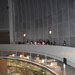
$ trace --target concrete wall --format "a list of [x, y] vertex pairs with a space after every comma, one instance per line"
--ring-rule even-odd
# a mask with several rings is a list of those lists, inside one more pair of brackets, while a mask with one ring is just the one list
[[9, 22], [8, 11], [9, 7], [8, 6], [8, 0], [0, 0], [0, 31], [9, 31]]
[[[14, 21], [13, 23], [14, 25], [14, 32], [13, 32], [14, 34], [15, 42], [20, 42], [18, 41], [23, 42], [24, 40], [23, 33], [25, 33], [28, 35], [25, 38], [25, 40], [31, 40], [35, 41], [33, 40], [46, 39], [50, 39], [48, 40], [53, 41], [55, 40], [58, 45], [62, 45], [64, 40], [65, 40], [67, 44], [65, 45], [70, 46], [71, 46], [75, 47], [75, 28], [74, 30], [75, 26], [75, 0], [35, 0], [37, 1], [33, 0], [12, 0], [12, 2], [13, 8], [15, 12], [15, 16], [13, 17]], [[10, 21], [8, 15], [8, 11], [9, 9], [8, 4], [8, 0], [1, 0], [0, 3], [0, 30], [3, 31], [9, 31], [9, 22], [7, 21]], [[51, 30], [52, 30], [52, 35], [49, 35], [48, 31]]]
[[[74, 30], [75, 26], [75, 0], [35, 0], [37, 1], [33, 0], [17, 0], [15, 1], [16, 0], [12, 1], [14, 2], [15, 10], [15, 26], [16, 24], [15, 29], [15, 42], [21, 41], [20, 42], [24, 41], [23, 33], [25, 33], [28, 35], [25, 38], [25, 40], [31, 40], [35, 41], [33, 40], [46, 39], [50, 39], [48, 40], [53, 41], [55, 40], [57, 44], [62, 45], [64, 40], [65, 40], [67, 44], [65, 45], [70, 46], [75, 46], [75, 39], [74, 41], [75, 37], [75, 28]], [[48, 34], [49, 30], [52, 30], [52, 34], [50, 36], [49, 33]]]
[[[8, 45], [10, 44], [6, 44], [4, 45], [0, 45], [0, 51], [8, 51], [10, 55], [10, 51], [14, 51], [19, 52], [17, 51], [22, 52], [34, 53], [48, 56], [55, 58], [61, 61], [63, 61], [63, 58], [67, 58], [67, 63], [72, 66], [75, 67], [75, 48], [70, 47], [56, 46], [42, 45], [26, 45], [22, 44], [24, 45], [20, 44], [21, 45], [16, 44], [12, 44]], [[2, 53], [5, 54], [6, 54], [6, 52]]]

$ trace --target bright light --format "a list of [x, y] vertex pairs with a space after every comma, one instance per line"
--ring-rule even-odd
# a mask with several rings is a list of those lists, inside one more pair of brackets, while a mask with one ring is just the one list
[[53, 66], [53, 63], [51, 63], [50, 66]]
[[46, 61], [43, 59], [40, 61], [43, 63]]
[[29, 55], [25, 58], [29, 59]]
[[27, 34], [23, 34], [24, 38], [26, 35]]
[[45, 74], [45, 72], [41, 72], [44, 74]]
[[52, 34], [52, 31], [50, 29], [49, 34]]
[[16, 55], [14, 54], [10, 55], [13, 57]]
[[19, 57], [22, 58], [25, 56], [21, 54]]

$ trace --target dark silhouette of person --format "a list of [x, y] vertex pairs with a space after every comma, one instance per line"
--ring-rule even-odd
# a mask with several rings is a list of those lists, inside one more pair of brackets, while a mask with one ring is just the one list
[[53, 45], [56, 45], [56, 42], [54, 40]]
[[63, 46], [66, 46], [66, 41], [64, 39]]
[[50, 45], [50, 41], [48, 39], [46, 42], [47, 45]]

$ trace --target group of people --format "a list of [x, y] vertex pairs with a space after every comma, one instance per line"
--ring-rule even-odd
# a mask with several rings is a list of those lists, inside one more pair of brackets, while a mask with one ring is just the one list
[[55, 41], [51, 42], [48, 40], [43, 40], [31, 41], [33, 40], [30, 41], [28, 40], [24, 42], [18, 42], [18, 44], [28, 44], [41, 45], [56, 45], [56, 42]]
[[[18, 42], [18, 44], [28, 44], [41, 45], [56, 45], [56, 41], [51, 42], [50, 40], [40, 40], [34, 41], [30, 40], [32, 41], [28, 40], [24, 42]], [[63, 46], [66, 46], [66, 41], [64, 39], [63, 44]]]

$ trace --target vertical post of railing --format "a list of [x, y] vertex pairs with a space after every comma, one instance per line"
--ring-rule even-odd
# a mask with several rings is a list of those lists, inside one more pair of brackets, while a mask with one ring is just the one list
[[31, 61], [31, 53], [30, 51], [30, 56], [29, 60]]
[[66, 69], [67, 59], [65, 58], [63, 58], [63, 69], [64, 75], [66, 75]]
[[45, 64], [47, 64], [47, 56], [45, 54]]
[[16, 50], [15, 55], [17, 58], [17, 52]]
[[66, 65], [67, 64], [63, 63], [63, 69], [64, 75], [66, 75]]

